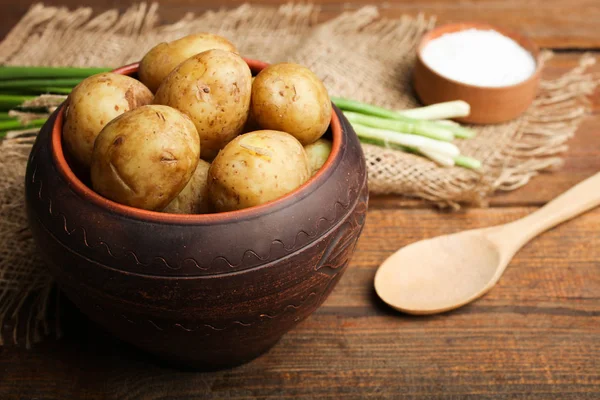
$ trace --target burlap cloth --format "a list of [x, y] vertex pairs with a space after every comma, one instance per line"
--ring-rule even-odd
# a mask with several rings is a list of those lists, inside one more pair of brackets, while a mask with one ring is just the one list
[[[225, 36], [234, 42], [244, 56], [270, 62], [293, 61], [307, 65], [321, 77], [332, 95], [347, 97], [397, 109], [418, 106], [409, 82], [418, 39], [435, 24], [434, 17], [405, 17], [395, 20], [383, 18], [373, 6], [343, 14], [332, 20], [319, 24], [319, 9], [311, 5], [285, 5], [278, 8], [263, 8], [245, 5], [236, 9], [205, 13], [200, 16], [189, 14], [172, 25], [159, 25], [159, 11], [157, 5], [138, 4], [120, 15], [116, 9], [95, 16], [89, 7], [72, 11], [38, 4], [32, 7], [0, 45], [0, 64], [23, 65], [106, 66], [115, 67], [139, 60], [144, 53], [158, 42], [172, 40], [192, 32], [208, 31]], [[425, 199], [439, 204], [455, 206], [460, 203], [485, 204], [485, 199], [496, 190], [511, 190], [522, 186], [538, 171], [559, 166], [561, 162], [559, 154], [567, 149], [565, 143], [575, 132], [587, 109], [585, 97], [593, 91], [598, 80], [584, 70], [595, 59], [583, 56], [579, 66], [556, 80], [542, 82], [539, 95], [527, 113], [519, 119], [502, 125], [478, 127], [478, 137], [472, 140], [457, 142], [463, 153], [481, 160], [484, 166], [479, 173], [460, 168], [442, 168], [418, 156], [368, 145], [364, 146], [368, 168], [370, 189], [374, 193], [393, 193]], [[36, 132], [14, 133], [1, 143], [0, 174], [0, 330], [2, 343], [15, 343], [29, 346], [51, 332], [58, 333], [59, 325], [49, 323], [49, 314], [55, 322], [58, 311], [55, 290], [31, 239], [23, 207], [23, 184], [27, 157]], [[60, 102], [62, 97], [43, 101]]]

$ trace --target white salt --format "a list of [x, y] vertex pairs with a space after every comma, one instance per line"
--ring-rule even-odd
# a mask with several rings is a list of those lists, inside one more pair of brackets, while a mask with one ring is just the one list
[[468, 29], [452, 33], [445, 34], [428, 42], [421, 52], [422, 61], [439, 74], [447, 78], [467, 84], [484, 87], [498, 87], [514, 85], [527, 79], [535, 72], [536, 62], [531, 53], [526, 50], [513, 40], [493, 30]]

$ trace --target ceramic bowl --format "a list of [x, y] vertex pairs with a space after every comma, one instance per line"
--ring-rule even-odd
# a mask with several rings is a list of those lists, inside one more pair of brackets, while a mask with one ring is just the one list
[[[535, 43], [523, 36], [511, 31], [485, 23], [465, 22], [466, 23], [447, 24], [432, 30], [423, 37], [417, 49], [417, 55], [413, 77], [414, 88], [418, 96], [423, 103], [428, 105], [446, 101], [463, 100], [469, 103], [471, 107], [471, 112], [469, 116], [457, 120], [462, 122], [480, 124], [493, 124], [509, 121], [519, 116], [529, 107], [536, 95], [538, 89], [542, 65], [539, 55], [539, 49]], [[467, 84], [444, 77], [429, 67], [422, 59], [421, 52], [428, 42], [445, 34], [473, 28], [485, 30], [494, 30], [514, 40], [533, 55], [537, 64], [535, 72], [526, 80], [514, 85], [501, 87], [484, 87]]]
[[[64, 106], [59, 108], [42, 129], [32, 150], [26, 171], [26, 205], [33, 236], [52, 274], [68, 298], [92, 320], [121, 339], [171, 362], [183, 365], [210, 369], [231, 366], [248, 361], [268, 350], [287, 332], [316, 310], [328, 296], [346, 269], [365, 221], [368, 194], [365, 162], [357, 136], [339, 111], [335, 108], [327, 135], [333, 140], [333, 150], [324, 167], [304, 185], [288, 195], [263, 205], [238, 211], [203, 215], [178, 215], [141, 210], [115, 203], [96, 194], [74, 172], [65, 158], [61, 140]], [[137, 64], [115, 70], [122, 74], [136, 75]], [[247, 60], [254, 73], [265, 67], [265, 63]]]

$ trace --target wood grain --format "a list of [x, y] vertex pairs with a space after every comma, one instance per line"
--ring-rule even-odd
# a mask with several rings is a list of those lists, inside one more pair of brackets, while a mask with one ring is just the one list
[[[600, 36], [597, 29], [597, 22], [600, 18], [600, 8], [596, 0], [579, 0], [568, 4], [561, 0], [468, 0], [458, 2], [454, 0], [392, 0], [379, 3], [382, 16], [396, 18], [404, 14], [416, 15], [420, 13], [436, 15], [439, 23], [474, 20], [501, 25], [511, 29], [518, 30], [530, 36], [542, 47], [561, 48], [595, 49], [600, 48]], [[172, 23], [184, 16], [188, 12], [199, 13], [219, 7], [234, 7], [243, 4], [247, 0], [230, 0], [218, 3], [192, 0], [158, 0], [161, 7], [161, 22]], [[32, 1], [14, 2], [6, 0], [1, 0], [2, 10], [0, 17], [0, 37], [4, 37], [10, 28], [27, 10]], [[318, 0], [313, 3], [322, 5], [321, 19], [328, 19], [346, 10], [354, 10], [368, 4], [363, 0]], [[85, 4], [91, 4], [94, 10], [99, 12], [114, 8], [124, 10], [132, 4], [140, 2], [136, 0], [96, 0]], [[75, 8], [84, 4], [79, 0], [45, 0], [44, 4]], [[252, 3], [270, 6], [281, 4], [282, 0], [261, 0]]]
[[281, 399], [368, 398], [420, 399], [443, 398], [477, 399], [496, 398], [561, 399], [594, 399], [600, 392], [600, 240], [600, 210], [593, 211], [548, 232], [528, 245], [518, 254], [500, 282], [490, 293], [475, 303], [450, 313], [428, 317], [411, 317], [394, 312], [382, 304], [373, 293], [372, 280], [378, 264], [399, 247], [426, 237], [507, 222], [531, 212], [535, 208], [513, 208], [473, 209], [458, 213], [436, 213], [429, 210], [371, 210], [354, 258], [345, 275], [323, 307], [286, 336], [266, 355], [245, 366], [215, 373], [180, 372], [156, 364], [148, 357], [98, 331], [82, 317], [69, 317], [79, 324], [68, 329], [69, 336], [58, 342], [46, 342], [33, 351], [3, 348], [0, 352], [0, 369], [4, 375], [0, 383], [0, 399], [42, 398], [47, 399], [175, 399], [230, 398], [241, 399], [274, 398]]
[[[600, 210], [592, 211], [541, 236], [519, 252], [496, 287], [489, 294], [470, 305], [442, 316], [410, 317], [392, 311], [378, 300], [371, 286], [377, 266], [397, 248], [427, 237], [511, 221], [528, 213], [579, 181], [600, 170], [600, 92], [592, 96], [593, 111], [570, 144], [563, 170], [538, 176], [522, 189], [493, 197], [490, 209], [465, 209], [455, 213], [436, 211], [398, 197], [372, 197], [365, 229], [349, 269], [323, 307], [286, 336], [269, 353], [247, 365], [235, 369], [211, 373], [173, 370], [103, 333], [74, 310], [66, 309], [66, 335], [61, 341], [47, 341], [30, 350], [0, 347], [0, 399], [88, 399], [92, 400], [135, 399], [368, 399], [600, 399]], [[483, 0], [479, 1], [429, 0], [394, 0], [381, 4], [382, 14], [394, 17], [406, 12], [436, 14], [441, 22], [475, 19], [498, 23], [524, 31], [542, 45], [557, 48], [600, 48], [600, 35], [596, 32], [600, 11], [596, 0], [561, 1]], [[188, 0], [160, 0], [162, 22], [174, 22], [188, 11], [201, 12], [214, 6], [213, 2]], [[24, 14], [31, 2], [10, 2], [1, 0], [0, 37]], [[575, 65], [582, 52], [569, 52], [555, 56], [545, 73], [557, 76]], [[335, 15], [341, 10], [358, 8], [365, 2], [322, 0], [324, 19]], [[94, 10], [123, 9], [135, 1], [96, 0], [91, 3]], [[81, 4], [79, 0], [46, 0], [45, 4], [75, 7]], [[224, 6], [240, 5], [244, 0], [229, 0]], [[277, 5], [281, 0], [262, 0], [262, 4]]]

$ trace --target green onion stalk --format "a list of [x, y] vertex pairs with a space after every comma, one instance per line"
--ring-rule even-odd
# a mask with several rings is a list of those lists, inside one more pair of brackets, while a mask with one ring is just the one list
[[[18, 66], [0, 66], [0, 111], [7, 111], [13, 109], [23, 109], [22, 104], [27, 101], [33, 99], [41, 94], [53, 94], [68, 95], [76, 85], [89, 76], [96, 74], [110, 71], [112, 68], [100, 67], [83, 68], [73, 67], [40, 67]], [[0, 121], [10, 119], [5, 116], [0, 119]]]
[[419, 149], [427, 150], [448, 155], [452, 157], [460, 155], [460, 151], [457, 146], [451, 143], [440, 141], [425, 137], [369, 127], [356, 123], [352, 123], [352, 125], [359, 137], [382, 141], [385, 143], [392, 143], [397, 145]]
[[450, 142], [454, 139], [454, 135], [450, 130], [443, 127], [434, 125], [425, 121], [414, 121], [396, 120], [381, 118], [349, 111], [342, 112], [350, 122], [381, 129], [394, 131], [402, 133], [413, 134], [431, 138], [437, 140]]
[[417, 119], [432, 120], [440, 120], [464, 117], [468, 116], [470, 113], [470, 106], [467, 102], [460, 100], [445, 102], [417, 108], [398, 111], [398, 113], [406, 117]]
[[67, 78], [65, 79], [20, 79], [7, 81], [3, 80], [0, 80], [0, 90], [26, 90], [32, 88], [53, 87], [70, 88], [74, 87], [84, 79], [82, 78]]
[[33, 87], [25, 89], [28, 93], [43, 94], [62, 94], [66, 95], [70, 94], [73, 88], [69, 87], [57, 87], [41, 86], [39, 87]]
[[0, 94], [0, 110], [9, 110], [18, 107], [26, 101], [31, 100], [35, 98], [35, 96], [29, 95], [2, 94]]
[[458, 156], [454, 158], [455, 165], [469, 169], [475, 170], [479, 170], [482, 166], [481, 162], [478, 160], [474, 158], [463, 155]]
[[[429, 119], [443, 119], [454, 118], [460, 116], [464, 116], [465, 108], [462, 102], [455, 102], [441, 103], [434, 106], [424, 107], [403, 112], [394, 111], [362, 102], [336, 97], [332, 97], [332, 102], [342, 110], [363, 114], [390, 120], [397, 120], [415, 124], [419, 123], [424, 124], [431, 130], [438, 129], [442, 129], [450, 132], [455, 136], [459, 138], [471, 138], [475, 136], [475, 131], [458, 125], [445, 123], [439, 123]], [[413, 116], [420, 117], [419, 120]], [[404, 115], [405, 112], [410, 116]]]
[[[78, 78], [83, 79], [92, 75], [104, 72], [109, 72], [112, 68], [100, 67], [85, 68], [73, 67], [37, 67], [15, 66], [0, 66], [0, 81], [31, 79], [69, 79]], [[49, 85], [53, 87], [57, 85]]]
[[443, 166], [451, 167], [455, 165], [474, 170], [481, 168], [481, 164], [478, 160], [460, 154], [460, 149], [451, 143], [438, 141], [430, 138], [407, 134], [365, 126], [355, 122], [351, 123], [361, 142], [368, 143], [388, 148], [422, 155], [430, 159]]
[[23, 123], [17, 119], [13, 120], [6, 120], [0, 121], [0, 138], [4, 138], [7, 132], [13, 130], [23, 130], [35, 128], [39, 128], [45, 124], [48, 118], [40, 118], [36, 119], [30, 121], [26, 123]]

